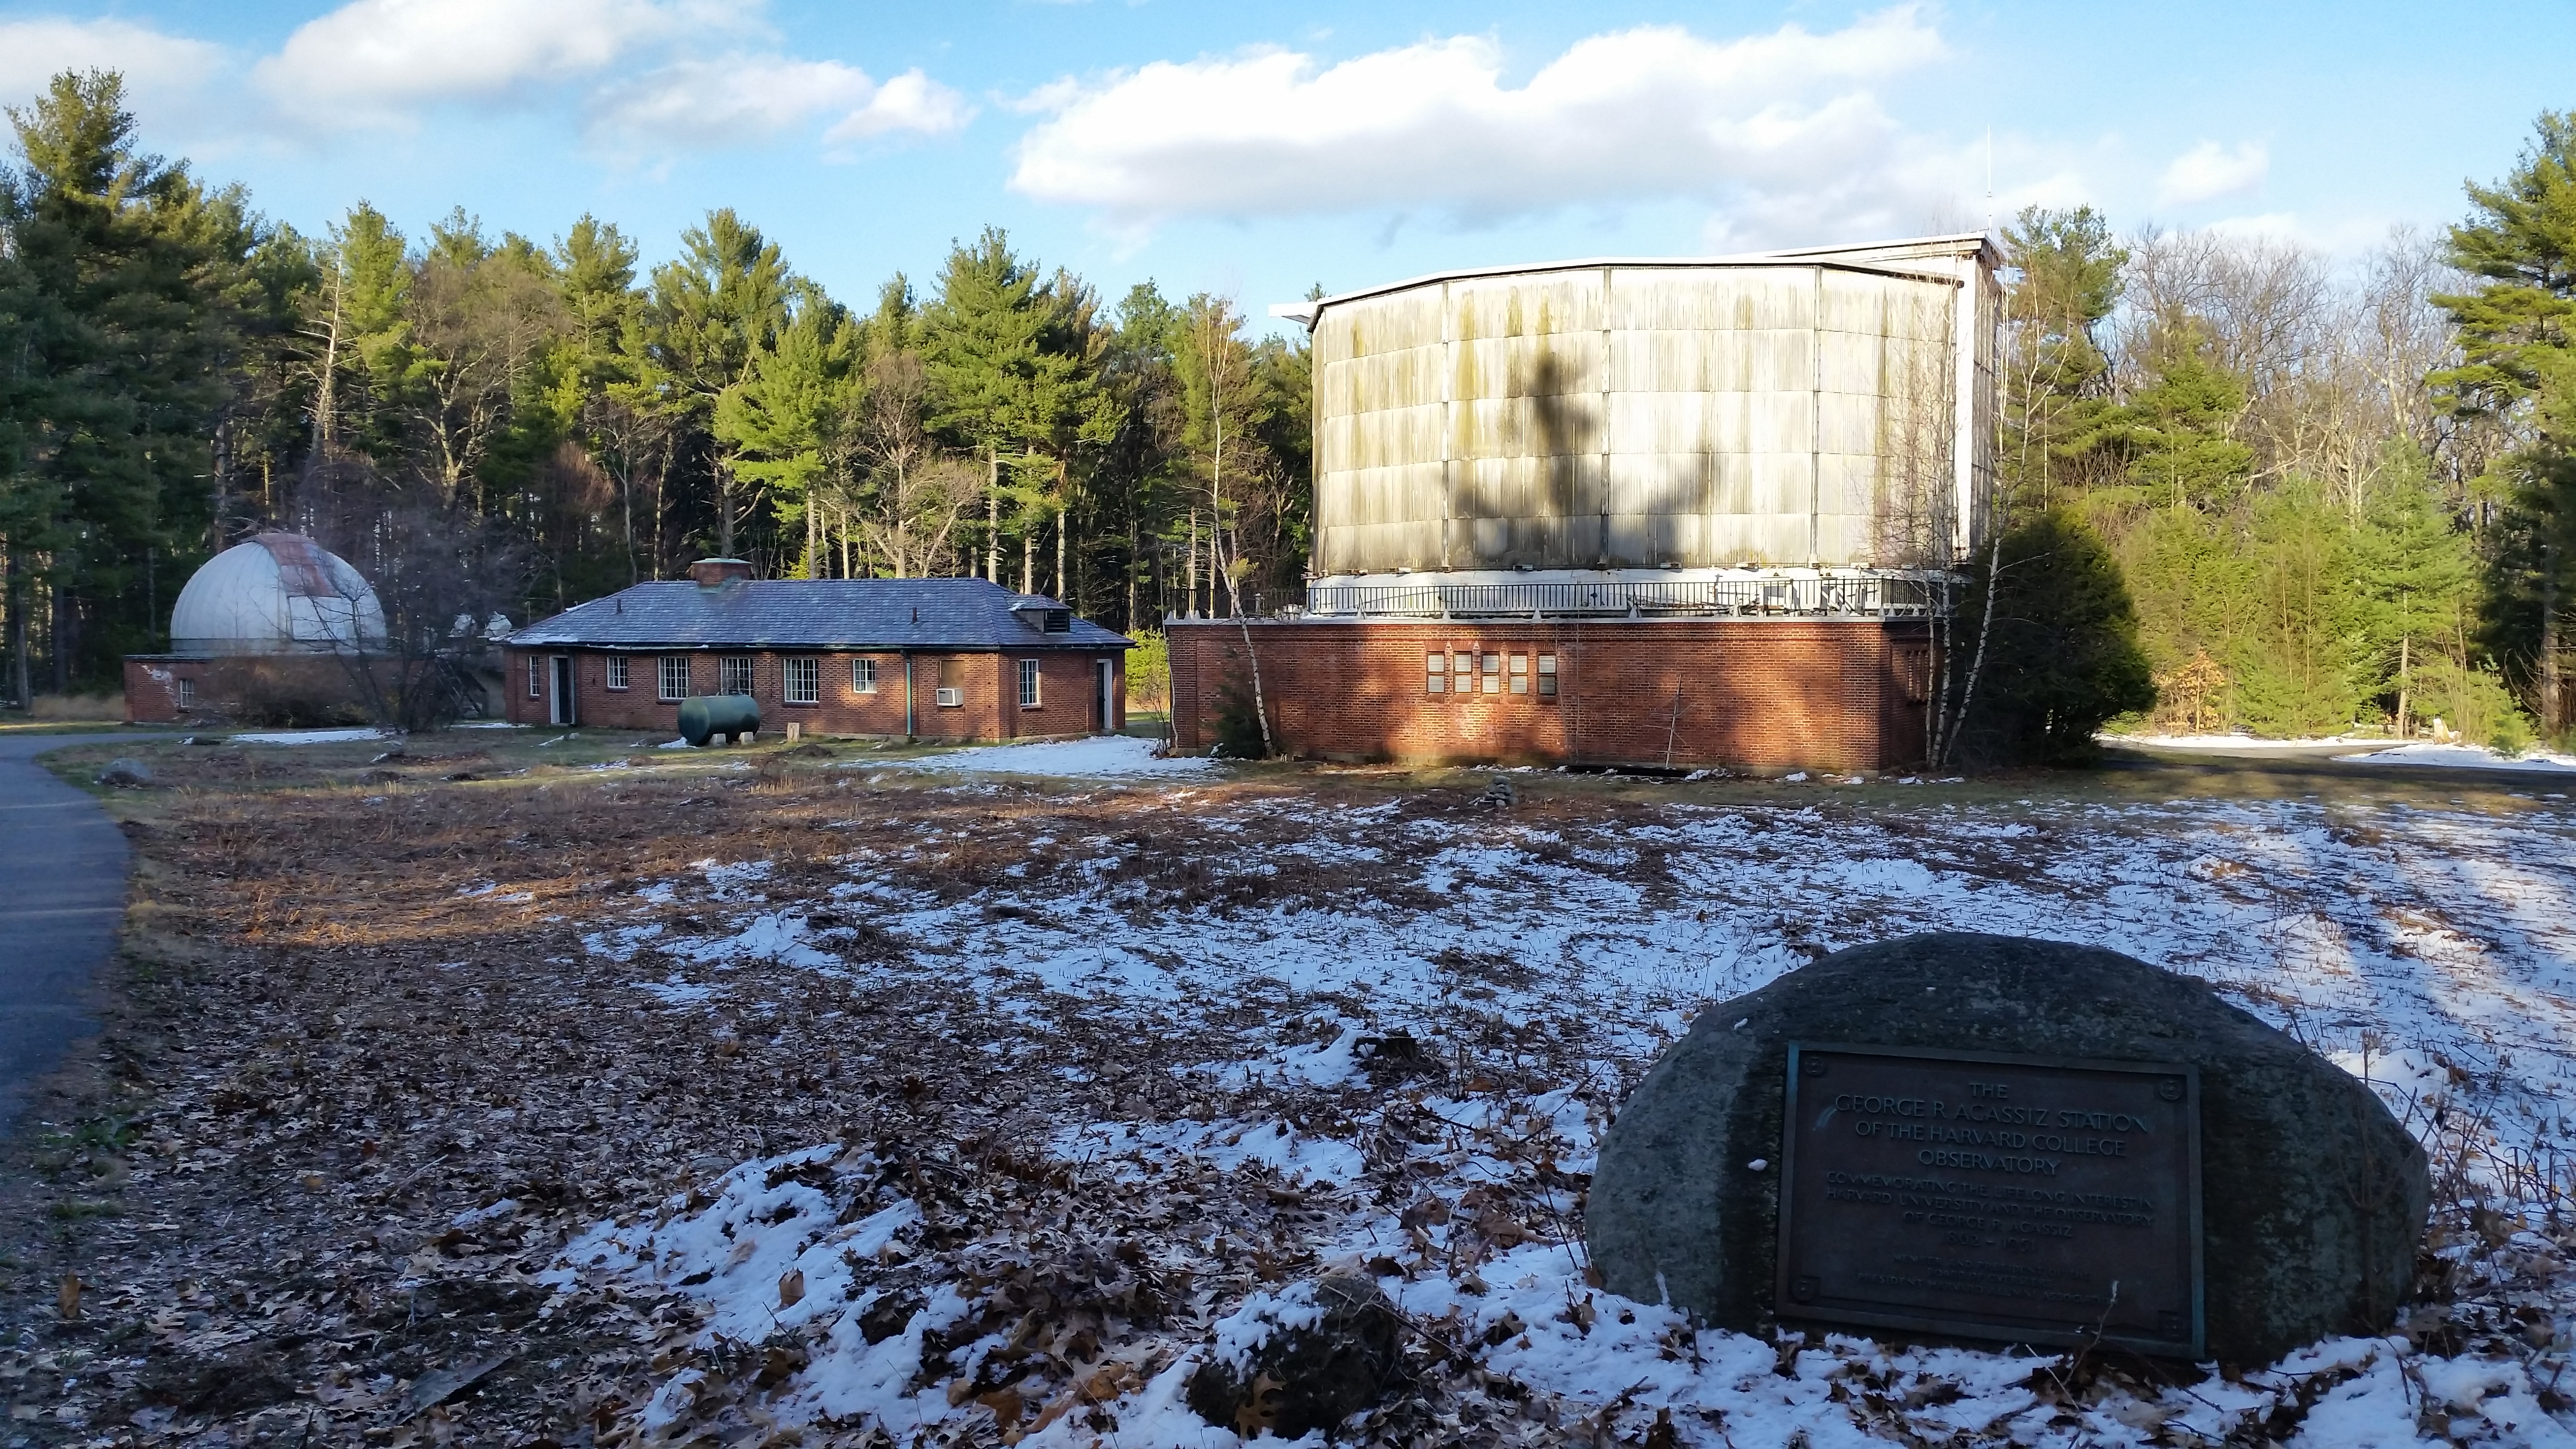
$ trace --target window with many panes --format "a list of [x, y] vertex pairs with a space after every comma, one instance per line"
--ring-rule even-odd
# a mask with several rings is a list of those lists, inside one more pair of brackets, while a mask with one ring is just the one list
[[530, 699], [542, 698], [542, 682], [541, 663], [537, 656], [531, 655], [526, 659], [527, 681], [527, 694]]
[[690, 660], [687, 655], [675, 656], [662, 656], [659, 660], [659, 698], [664, 701], [674, 701], [686, 698], [689, 694], [691, 681]]
[[725, 656], [720, 659], [720, 694], [749, 696], [753, 693], [754, 663], [752, 656]]
[[1426, 694], [1444, 694], [1446, 687], [1446, 655], [1442, 653], [1428, 653], [1426, 657]]
[[1017, 661], [1019, 702], [1022, 708], [1035, 708], [1040, 706], [1040, 661], [1036, 659], [1022, 659]]
[[852, 689], [857, 694], [874, 694], [878, 692], [878, 678], [877, 661], [863, 658], [854, 660], [852, 666]]
[[192, 710], [196, 704], [196, 681], [182, 676], [175, 681], [177, 705], [181, 711]]
[[812, 658], [788, 658], [783, 663], [783, 698], [785, 703], [811, 705], [819, 702], [819, 660]]
[[1550, 653], [1537, 656], [1536, 672], [1538, 696], [1543, 699], [1556, 699], [1558, 692], [1558, 658]]
[[629, 688], [629, 661], [625, 656], [613, 655], [606, 660], [605, 687], [610, 690], [622, 691]]

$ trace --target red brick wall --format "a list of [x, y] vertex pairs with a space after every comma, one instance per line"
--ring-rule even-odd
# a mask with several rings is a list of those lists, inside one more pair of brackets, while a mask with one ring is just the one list
[[204, 671], [201, 661], [157, 660], [150, 661], [128, 658], [123, 663], [126, 718], [128, 723], [166, 723], [183, 721], [192, 717], [180, 709], [176, 682], [183, 677], [196, 681]]
[[[913, 733], [925, 739], [984, 740], [1087, 733], [1091, 727], [1090, 689], [1094, 660], [1106, 657], [1120, 665], [1116, 654], [1053, 651], [1029, 656], [1042, 659], [1041, 706], [1025, 710], [1018, 705], [1016, 655], [912, 655]], [[903, 736], [906, 732], [906, 657], [899, 653], [753, 654], [753, 691], [764, 732], [780, 732], [792, 721], [814, 734]], [[608, 688], [608, 654], [599, 650], [506, 650], [505, 683], [511, 721], [541, 726], [549, 722], [548, 663], [559, 652], [574, 659], [576, 720], [584, 726], [645, 730], [677, 736], [678, 702], [658, 699], [660, 655], [628, 654], [628, 689]], [[818, 659], [817, 704], [789, 704], [784, 700], [785, 660], [790, 657]], [[692, 694], [713, 694], [720, 685], [720, 652], [689, 652]], [[853, 687], [853, 661], [872, 658], [877, 665], [875, 693], [861, 693]], [[961, 694], [961, 704], [944, 708], [935, 703], [944, 663]], [[531, 657], [539, 664], [538, 688], [531, 696], [527, 670]]]
[[[1489, 760], [1782, 768], [1882, 769], [1920, 761], [1925, 715], [1900, 669], [1899, 650], [1924, 648], [1921, 624], [1862, 620], [1375, 623], [1255, 622], [1251, 629], [1274, 734], [1289, 753], [1339, 759]], [[1211, 746], [1226, 680], [1250, 681], [1242, 630], [1232, 620], [1169, 624], [1176, 745], [1193, 751]], [[1426, 654], [1476, 655], [1480, 687], [1484, 654], [1503, 656], [1502, 693], [1426, 692]], [[1537, 658], [1555, 656], [1561, 692], [1552, 702], [1538, 695]], [[1512, 694], [1509, 658], [1526, 657], [1530, 692]]]
[[[137, 723], [170, 723], [224, 720], [240, 716], [247, 700], [258, 714], [261, 706], [288, 699], [352, 714], [362, 708], [362, 693], [351, 680], [348, 662], [328, 654], [276, 654], [186, 658], [128, 657], [123, 662], [127, 721]], [[184, 679], [194, 684], [194, 705], [183, 710], [179, 701], [179, 682]], [[395, 666], [378, 660], [370, 667], [385, 675]]]

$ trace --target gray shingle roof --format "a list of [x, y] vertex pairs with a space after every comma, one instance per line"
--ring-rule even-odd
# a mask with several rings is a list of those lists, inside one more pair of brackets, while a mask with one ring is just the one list
[[519, 647], [576, 646], [618, 649], [723, 648], [858, 650], [1125, 649], [1133, 641], [1076, 616], [1066, 632], [1045, 632], [1040, 610], [1065, 608], [1054, 600], [1022, 595], [980, 578], [837, 580], [746, 580], [709, 588], [687, 580], [644, 583], [518, 629], [507, 642]]

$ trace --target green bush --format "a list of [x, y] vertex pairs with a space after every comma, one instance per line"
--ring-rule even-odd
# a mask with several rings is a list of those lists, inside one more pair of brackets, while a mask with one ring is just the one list
[[2110, 719], [2153, 708], [2157, 695], [2146, 655], [2139, 645], [2136, 613], [2117, 564], [2098, 534], [2073, 515], [2052, 511], [2012, 527], [2000, 541], [1994, 589], [1974, 578], [1954, 635], [1952, 697], [1960, 697], [1976, 664], [1977, 643], [1990, 596], [1994, 616], [1967, 713], [1958, 730], [1958, 762], [1982, 765], [2088, 763], [2098, 752], [2094, 736]]

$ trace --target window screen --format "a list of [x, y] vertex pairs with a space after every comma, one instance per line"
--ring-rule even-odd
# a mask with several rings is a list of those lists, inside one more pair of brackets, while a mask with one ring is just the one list
[[690, 688], [690, 659], [686, 656], [664, 656], [659, 659], [659, 698], [665, 701], [679, 700], [688, 696]]
[[1040, 705], [1040, 661], [1035, 659], [1022, 659], [1017, 661], [1018, 671], [1019, 702], [1023, 708], [1034, 708]]
[[720, 660], [720, 694], [749, 696], [753, 691], [754, 670], [752, 656], [726, 656]]
[[816, 704], [819, 698], [819, 660], [812, 658], [790, 658], [784, 661], [783, 680], [783, 700], [789, 704]]
[[1445, 692], [1446, 682], [1446, 655], [1441, 653], [1426, 654], [1426, 693], [1437, 694]]
[[625, 656], [613, 655], [606, 660], [606, 688], [613, 690], [626, 690], [629, 686], [629, 661]]
[[863, 658], [852, 661], [852, 687], [854, 692], [860, 694], [875, 694], [878, 690], [877, 660]]

